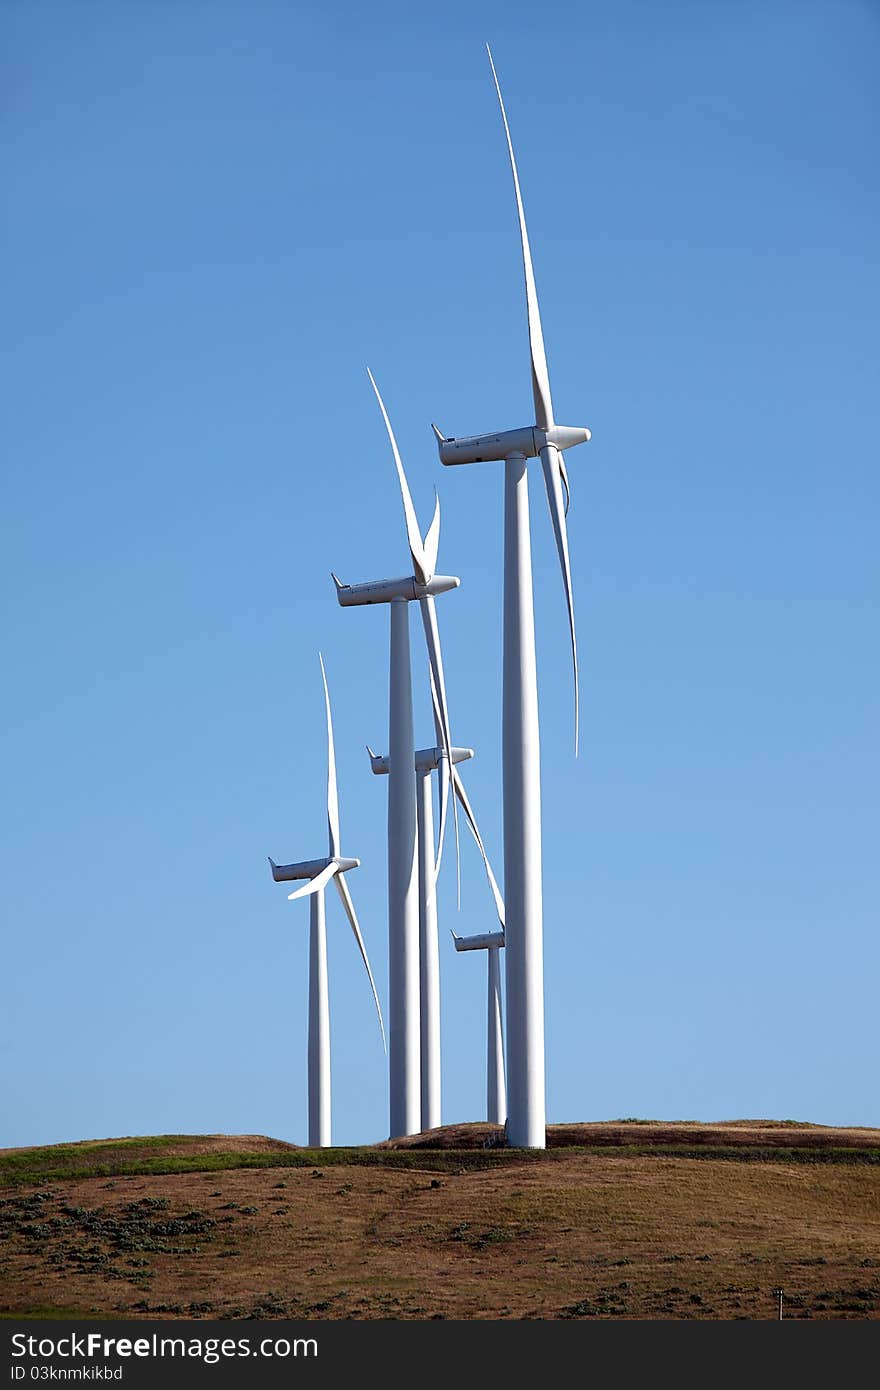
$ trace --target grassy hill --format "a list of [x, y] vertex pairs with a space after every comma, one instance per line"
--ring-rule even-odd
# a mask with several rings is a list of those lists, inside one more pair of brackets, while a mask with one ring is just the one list
[[632, 1121], [550, 1126], [545, 1153], [507, 1150], [489, 1125], [461, 1125], [365, 1148], [310, 1150], [261, 1136], [167, 1136], [123, 1138], [0, 1152], [0, 1312], [18, 1316], [116, 1316], [374, 1318], [771, 1318], [777, 1316], [773, 1289], [783, 1287], [786, 1317], [880, 1318], [880, 1132], [757, 1120], [710, 1125]]

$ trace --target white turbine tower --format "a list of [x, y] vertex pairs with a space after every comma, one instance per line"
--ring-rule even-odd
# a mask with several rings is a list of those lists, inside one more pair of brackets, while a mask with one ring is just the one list
[[505, 461], [503, 703], [503, 779], [508, 1077], [508, 1141], [512, 1146], [542, 1148], [546, 1145], [539, 729], [527, 472], [526, 459], [540, 455], [566, 597], [574, 674], [575, 718], [575, 752], [578, 740], [578, 678], [575, 627], [566, 520], [570, 492], [562, 451], [590, 439], [590, 430], [555, 424], [533, 269], [516, 164], [497, 74], [489, 52], [508, 148], [516, 198], [525, 277], [535, 424], [500, 433], [447, 440], [434, 426], [443, 465]]
[[[433, 812], [431, 774], [439, 768], [441, 784], [441, 808], [449, 778], [449, 761], [442, 745], [442, 722], [431, 675], [437, 745], [415, 751], [414, 760], [417, 800], [417, 826], [419, 861], [420, 1024], [421, 1064], [421, 1131], [437, 1128], [441, 1123], [440, 982], [436, 887], [442, 855], [442, 823], [436, 858], [434, 852]], [[453, 770], [452, 785], [481, 853], [502, 926], [504, 922], [504, 907], [473, 812], [456, 766], [473, 757], [473, 749], [453, 747], [450, 751]], [[388, 774], [388, 758], [376, 754], [368, 748], [373, 774]]]
[[[440, 988], [436, 893], [436, 880], [441, 852], [434, 853], [434, 830], [431, 774], [446, 763], [446, 754], [441, 746], [415, 750], [414, 761], [416, 796], [418, 860], [420, 1067], [420, 1131], [427, 1131], [441, 1125]], [[375, 775], [388, 775], [389, 759], [368, 749], [372, 770]], [[453, 764], [472, 758], [474, 750], [452, 747], [451, 752]]]
[[[439, 707], [440, 743], [449, 757], [452, 744], [434, 596], [458, 587], [459, 578], [435, 574], [440, 532], [440, 506], [437, 498], [431, 524], [423, 540], [390, 420], [372, 374], [368, 373], [379, 404], [391, 444], [403, 502], [413, 570], [412, 576], [345, 586], [334, 574], [339, 605], [352, 606], [386, 603], [390, 605], [389, 773], [388, 818], [390, 1137], [399, 1137], [421, 1131], [419, 928], [418, 895], [419, 871], [410, 654], [408, 604], [418, 600], [421, 610], [430, 667]], [[446, 796], [441, 800], [441, 841], [445, 822]]]
[[327, 811], [328, 815], [329, 853], [326, 858], [279, 866], [269, 859], [273, 878], [277, 883], [307, 879], [305, 886], [288, 895], [290, 900], [310, 896], [309, 1012], [308, 1033], [308, 1142], [311, 1147], [329, 1146], [331, 1142], [331, 1088], [328, 981], [324, 890], [331, 879], [335, 882], [367, 972], [377, 1010], [384, 1048], [385, 1035], [379, 999], [351, 896], [343, 875], [361, 864], [358, 858], [343, 858], [340, 853], [340, 831], [335, 756], [330, 702], [323, 660], [319, 653], [325, 700], [328, 747]]
[[500, 970], [500, 951], [505, 945], [504, 931], [466, 937], [453, 936], [456, 952], [485, 950], [487, 954], [488, 968], [487, 1013], [487, 1121], [504, 1126], [507, 1119], [507, 1106], [505, 1082], [503, 1027], [502, 1018]]

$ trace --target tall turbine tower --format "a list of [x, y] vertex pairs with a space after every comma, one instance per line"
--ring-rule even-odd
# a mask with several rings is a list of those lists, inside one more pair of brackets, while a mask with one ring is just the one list
[[[421, 611], [431, 672], [438, 699], [442, 746], [449, 758], [451, 742], [435, 596], [458, 587], [459, 578], [435, 574], [440, 532], [439, 498], [426, 537], [422, 539], [398, 448], [382, 398], [370, 374], [392, 447], [404, 508], [414, 574], [401, 578], [345, 586], [333, 575], [340, 606], [390, 604], [389, 777], [388, 816], [390, 1137], [419, 1133], [421, 1124], [417, 811], [414, 776], [414, 747], [408, 604], [418, 600]], [[441, 807], [441, 834], [445, 815], [445, 800]]]
[[535, 424], [500, 433], [447, 440], [434, 426], [442, 464], [453, 465], [497, 460], [505, 463], [503, 702], [503, 776], [508, 1078], [508, 1142], [513, 1146], [543, 1148], [546, 1142], [539, 730], [528, 492], [526, 460], [540, 455], [566, 598], [574, 675], [576, 753], [578, 740], [578, 677], [575, 627], [566, 520], [570, 492], [562, 451], [591, 439], [589, 429], [555, 425], [536, 289], [517, 168], [499, 83], [490, 51], [489, 59], [501, 110], [513, 178], [524, 266]]
[[308, 1142], [311, 1147], [329, 1146], [331, 1142], [331, 1087], [328, 980], [324, 890], [331, 879], [335, 882], [367, 972], [377, 1010], [384, 1048], [385, 1036], [380, 1004], [353, 903], [343, 874], [360, 866], [360, 860], [340, 856], [340, 832], [335, 755], [329, 694], [323, 660], [319, 653], [325, 700], [328, 747], [327, 813], [328, 817], [329, 853], [327, 858], [280, 866], [269, 860], [275, 882], [308, 880], [304, 887], [289, 894], [289, 900], [310, 896], [309, 1012], [308, 1035]]
[[[435, 857], [432, 791], [432, 773], [445, 764], [446, 754], [442, 747], [435, 746], [414, 751], [414, 763], [416, 794], [418, 860], [420, 1068], [420, 1131], [426, 1131], [441, 1125], [440, 986], [436, 891], [436, 879], [439, 866], [440, 848]], [[368, 747], [372, 771], [377, 775], [388, 775], [389, 757], [376, 754]], [[474, 750], [452, 747], [451, 752], [453, 764], [472, 758]]]
[[[441, 783], [441, 805], [447, 783], [449, 764], [442, 742], [442, 722], [431, 678], [437, 745], [416, 751], [414, 757], [417, 798], [417, 826], [419, 861], [420, 1016], [421, 1131], [437, 1128], [441, 1123], [440, 980], [436, 888], [443, 848], [442, 829], [435, 859], [431, 776], [434, 770], [439, 770]], [[453, 771], [451, 780], [456, 798], [461, 805], [482, 857], [502, 927], [504, 922], [504, 907], [475, 818], [457, 768], [458, 764], [473, 757], [473, 750], [453, 747], [450, 751]], [[376, 754], [368, 748], [373, 774], [388, 774], [388, 758]]]
[[507, 1119], [500, 972], [500, 951], [505, 945], [505, 935], [503, 931], [468, 937], [459, 937], [452, 933], [456, 952], [486, 950], [488, 966], [487, 1015], [487, 1121], [504, 1126]]

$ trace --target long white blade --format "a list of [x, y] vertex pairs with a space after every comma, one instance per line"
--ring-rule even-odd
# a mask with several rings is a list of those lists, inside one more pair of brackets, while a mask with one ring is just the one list
[[440, 505], [439, 496], [435, 491], [435, 508], [431, 523], [425, 537], [424, 546], [424, 568], [430, 579], [436, 571], [440, 532]]
[[380, 393], [371, 372], [368, 367], [368, 375], [378, 401], [392, 448], [403, 502], [408, 540], [416, 579], [423, 584], [427, 583], [432, 576], [427, 571], [422, 540], [415, 511], [399, 451], [387, 411]]
[[366, 969], [377, 1011], [384, 1049], [387, 1054], [387, 1046], [384, 1025], [380, 1003], [373, 976], [352, 900], [344, 875], [340, 874], [334, 880], [348, 918]]
[[[440, 814], [438, 840], [434, 868], [434, 885], [436, 885], [442, 859], [448, 810], [449, 793], [451, 784], [450, 771], [451, 764], [448, 757], [444, 756], [439, 760], [438, 769]], [[429, 681], [431, 690], [436, 746], [445, 751], [443, 728], [433, 670], [429, 662]]]
[[562, 482], [559, 465], [560, 455], [554, 446], [548, 445], [541, 449], [541, 459], [548, 502], [564, 585], [568, 616], [573, 665], [575, 713], [575, 756], [578, 752], [579, 734], [579, 685], [577, 651], [572, 585], [566, 520], [562, 497]]
[[526, 291], [533, 391], [537, 426], [546, 429], [552, 427], [554, 422], [547, 364], [528, 236], [517, 168], [507, 119], [499, 82], [488, 43], [487, 50], [500, 106], [507, 142], [517, 205], [521, 239]]
[[505, 925], [505, 910], [504, 903], [481, 837], [474, 814], [471, 807], [461, 778], [456, 768], [452, 767], [452, 778], [456, 795], [462, 805], [467, 820], [482, 857], [491, 891], [495, 901], [496, 909], [502, 929]]
[[[448, 709], [435, 601], [430, 595], [420, 600], [420, 604], [432, 677], [432, 691], [440, 723], [441, 745], [451, 769], [452, 765], [451, 751], [452, 744]], [[453, 798], [453, 813], [456, 849], [457, 901], [460, 909], [460, 842], [456, 804]], [[435, 867], [435, 884], [439, 868], [439, 857]], [[443, 822], [443, 809], [441, 805], [441, 827]]]
[[565, 493], [565, 499], [564, 512], [567, 517], [569, 511], [571, 498], [569, 481], [566, 467], [564, 461], [564, 457], [562, 451], [557, 451], [558, 462], [559, 466], [560, 480]]
[[323, 889], [334, 875], [338, 874], [338, 865], [331, 862], [314, 878], [308, 881], [301, 887], [288, 895], [288, 900], [292, 901], [309, 896]]
[[440, 814], [440, 823], [434, 871], [434, 886], [435, 890], [441, 866], [445, 829], [446, 825], [451, 781], [450, 774], [450, 765], [448, 757], [444, 756], [440, 759], [438, 767]]
[[322, 655], [319, 654], [325, 699], [328, 746], [328, 774], [327, 797], [329, 841], [329, 854], [334, 857], [340, 855], [340, 829], [335, 754], [331, 709], [327, 680]]

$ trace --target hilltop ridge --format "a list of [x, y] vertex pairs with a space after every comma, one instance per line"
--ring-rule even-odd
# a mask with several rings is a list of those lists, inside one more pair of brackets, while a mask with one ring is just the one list
[[775, 1318], [777, 1288], [784, 1288], [786, 1317], [880, 1319], [880, 1129], [835, 1128], [788, 1121], [675, 1122], [620, 1120], [551, 1126], [546, 1151], [507, 1149], [494, 1125], [451, 1125], [427, 1134], [355, 1148], [307, 1149], [268, 1136], [190, 1135], [139, 1136], [0, 1151], [0, 1230], [5, 1252], [0, 1278], [0, 1314], [31, 1317], [394, 1318]]

